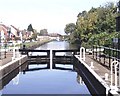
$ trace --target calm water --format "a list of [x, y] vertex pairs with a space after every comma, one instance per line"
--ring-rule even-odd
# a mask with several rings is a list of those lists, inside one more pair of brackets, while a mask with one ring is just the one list
[[[79, 76], [77, 72], [73, 71], [73, 65], [59, 65], [59, 64], [56, 66], [68, 68], [72, 70], [65, 70], [51, 69], [47, 68], [47, 64], [38, 64], [28, 65], [28, 63], [24, 64], [24, 65], [17, 69], [7, 77], [5, 79], [3, 83], [3, 89], [1, 89], [2, 94], [90, 94], [90, 93], [81, 77], [82, 76]], [[37, 49], [69, 49], [69, 43], [65, 42], [61, 42], [53, 41], [55, 42], [51, 42], [40, 47]]]
[[50, 42], [41, 46], [38, 48], [36, 49], [41, 49], [46, 50], [44, 49], [48, 50], [52, 50], [50, 49], [54, 50], [58, 50], [61, 49], [59, 50], [68, 49], [77, 49], [77, 47], [70, 44], [66, 41], [54, 41]]

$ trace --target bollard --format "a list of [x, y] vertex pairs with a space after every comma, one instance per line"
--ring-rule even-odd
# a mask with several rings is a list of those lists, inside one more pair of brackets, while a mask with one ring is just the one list
[[94, 68], [93, 62], [91, 62], [91, 64], [90, 68]]
[[15, 58], [15, 47], [13, 50], [13, 55], [12, 60], [16, 59]]
[[20, 66], [22, 64], [22, 60], [20, 58], [19, 63]]
[[14, 44], [13, 53], [12, 62], [15, 58], [15, 53], [16, 55], [15, 50], [15, 43], [12, 44]]
[[105, 80], [108, 81], [108, 78], [109, 74], [107, 73], [105, 73]]

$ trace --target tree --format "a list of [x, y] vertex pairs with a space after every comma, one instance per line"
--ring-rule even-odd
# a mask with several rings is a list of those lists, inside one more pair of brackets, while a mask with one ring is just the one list
[[40, 33], [39, 35], [43, 36], [47, 36], [48, 34], [48, 33], [47, 29], [42, 29], [41, 28]]
[[36, 42], [37, 34], [37, 30], [34, 29], [34, 33], [33, 33], [31, 38], [35, 40]]
[[69, 35], [75, 31], [76, 27], [77, 26], [73, 23], [68, 23], [70, 24], [67, 24], [64, 30], [66, 34], [70, 34]]
[[27, 31], [31, 31], [34, 32], [34, 30], [32, 26], [32, 24], [30, 24], [27, 29]]
[[[70, 39], [72, 43], [75, 43], [77, 39], [78, 40], [84, 45], [87, 44], [85, 45], [92, 44], [97, 44], [99, 40], [100, 42], [100, 44], [103, 45], [108, 46], [108, 45], [110, 46], [111, 41], [112, 43], [112, 38], [115, 38], [116, 36], [116, 27], [116, 23], [115, 19], [117, 15], [116, 6], [115, 7], [114, 3], [110, 2], [108, 3], [103, 6], [101, 6], [97, 8], [92, 8], [87, 12], [88, 11], [83, 11], [78, 14], [77, 16], [77, 20], [76, 25], [74, 23], [70, 24], [72, 23], [66, 25], [64, 31], [65, 29], [65, 33], [68, 34]], [[107, 40], [103, 44], [104, 39]], [[105, 39], [105, 38], [109, 38], [110, 39]]]

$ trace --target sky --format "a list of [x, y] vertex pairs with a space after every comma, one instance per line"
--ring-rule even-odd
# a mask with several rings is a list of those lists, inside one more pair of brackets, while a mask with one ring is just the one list
[[57, 33], [64, 34], [64, 29], [66, 24], [72, 23], [76, 23], [77, 19], [77, 17], [78, 13], [84, 11], [84, 10], [88, 11], [89, 10], [93, 7], [98, 7], [101, 5], [103, 5], [108, 2], [118, 2], [118, 0], [0, 0], [0, 22], [9, 26], [9, 25], [13, 25], [18, 28], [22, 30], [23, 29], [27, 29], [28, 25], [31, 24], [32, 24], [33, 28], [40, 32], [41, 29], [47, 29], [49, 33]]

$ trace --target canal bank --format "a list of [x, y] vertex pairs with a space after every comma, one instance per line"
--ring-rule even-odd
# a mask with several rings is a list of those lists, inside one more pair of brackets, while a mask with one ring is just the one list
[[[25, 63], [28, 59], [27, 55], [21, 55], [19, 51], [18, 47], [14, 47], [16, 48], [13, 47], [12, 48], [8, 48], [11, 50], [7, 50], [6, 53], [7, 54], [4, 54], [4, 51], [3, 54], [4, 55], [6, 55], [6, 58], [4, 58], [0, 59], [0, 79], [4, 77], [18, 67], [22, 65], [21, 64]], [[35, 44], [31, 43], [33, 44], [28, 43], [26, 44], [26, 48], [29, 49], [34, 49], [40, 47], [40, 46], [52, 41], [53, 40], [45, 40], [37, 42]], [[15, 51], [15, 52], [12, 51], [16, 50]], [[1, 56], [3, 57], [5, 56]]]
[[[8, 92], [12, 92], [15, 94], [17, 92], [23, 93], [24, 95], [25, 91], [23, 90], [27, 90], [28, 94], [32, 93], [31, 92], [36, 94], [38, 93], [40, 94], [44, 92], [45, 95], [47, 90], [47, 92], [53, 94], [57, 93], [61, 94], [61, 91], [64, 94], [90, 94], [89, 91], [84, 83], [81, 84], [83, 85], [79, 85], [76, 81], [76, 80], [79, 82], [83, 80], [80, 80], [78, 81], [78, 74], [74, 71], [72, 69], [70, 72], [69, 67], [70, 66], [70, 69], [74, 68], [70, 65], [68, 66], [62, 65], [62, 66], [59, 64], [56, 65], [57, 68], [61, 66], [62, 68], [63, 66], [66, 68], [64, 69], [47, 69], [43, 70], [41, 67], [43, 67], [43, 65], [41, 63], [39, 66], [39, 64], [36, 65], [26, 64], [29, 65], [26, 70], [25, 70], [18, 75], [20, 77], [19, 81], [20, 80], [18, 85], [16, 87], [15, 85], [11, 86], [13, 79], [8, 75], [7, 81], [10, 77], [12, 79], [10, 80], [5, 85], [5, 87], [1, 89], [4, 95], [7, 92], [9, 94]], [[64, 41], [64, 42], [53, 41], [41, 46], [40, 48], [36, 48], [40, 50], [46, 49], [50, 50], [61, 50], [70, 49], [69, 44], [69, 43]], [[69, 55], [69, 53], [59, 54], [59, 52], [57, 52], [57, 55]], [[38, 55], [38, 53], [34, 53], [33, 56], [36, 55]], [[31, 84], [36, 86], [35, 87], [31, 86]], [[66, 81], [64, 82], [63, 83], [63, 78]], [[63, 72], [67, 73], [66, 76]], [[42, 79], [45, 75], [45, 77], [42, 81]], [[60, 80], [61, 82], [61, 83], [57, 81]], [[11, 88], [15, 90], [13, 90], [11, 91]], [[12, 76], [14, 79], [15, 74], [14, 76]], [[36, 80], [38, 80], [37, 84], [36, 81]], [[22, 86], [20, 85], [19, 84], [23, 84]], [[15, 78], [17, 78], [17, 74], [16, 76]], [[26, 79], [25, 81], [22, 79]], [[8, 90], [10, 87], [10, 91]], [[12, 74], [13, 72], [9, 73]], [[58, 73], [59, 71], [60, 73], [60, 74]], [[20, 76], [23, 75], [23, 77]], [[5, 82], [4, 80], [3, 84]], [[75, 83], [72, 82], [74, 82], [75, 80]], [[50, 83], [50, 88], [49, 86]], [[64, 85], [67, 84], [69, 85]], [[68, 67], [68, 71], [67, 69]], [[28, 70], [29, 68], [29, 72]], [[73, 74], [74, 72], [74, 76]], [[26, 76], [27, 74], [27, 78]], [[56, 77], [56, 81], [55, 79]], [[52, 86], [52, 90], [51, 88]], [[39, 69], [41, 70], [38, 70]], [[23, 81], [25, 82], [22, 82]], [[25, 87], [22, 87], [23, 86]], [[34, 89], [36, 90], [33, 90]], [[44, 91], [41, 91], [42, 90]]]
[[[111, 81], [110, 83], [111, 77], [110, 79], [111, 74], [109, 73], [111, 73], [109, 69], [103, 66], [94, 60], [90, 58], [91, 56], [86, 54], [85, 59], [86, 60], [80, 59], [80, 55], [75, 55], [74, 57], [75, 67], [78, 72], [82, 77], [86, 84], [86, 85], [90, 91], [92, 95], [105, 96], [119, 96], [119, 92], [117, 90], [113, 89], [111, 89]], [[107, 77], [106, 75], [107, 73]]]
[[27, 56], [26, 55], [22, 55], [22, 56], [13, 60], [2, 66], [0, 66], [0, 79], [4, 78], [5, 76], [9, 74], [14, 70], [20, 66], [27, 61]]

